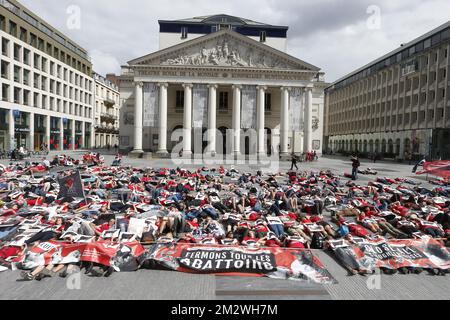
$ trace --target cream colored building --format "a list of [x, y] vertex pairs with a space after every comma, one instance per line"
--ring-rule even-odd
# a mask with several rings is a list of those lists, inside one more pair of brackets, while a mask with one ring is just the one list
[[95, 118], [94, 122], [95, 134], [95, 141], [94, 146], [97, 148], [104, 148], [108, 146], [113, 147], [119, 144], [119, 127], [120, 105], [120, 98], [119, 89], [116, 84], [96, 73], [94, 73], [95, 87]]
[[0, 105], [0, 149], [7, 150], [22, 146], [30, 150], [38, 150], [43, 144], [47, 144], [51, 150], [62, 150], [88, 148], [92, 145], [93, 125], [93, 79], [91, 75], [92, 66], [86, 51], [60, 32], [52, 27], [18, 2], [13, 0], [1, 0], [0, 5], [0, 68], [1, 74]]
[[450, 64], [450, 22], [448, 22], [338, 80], [326, 89], [325, 108], [325, 146], [326, 150], [369, 153], [378, 152], [389, 158], [404, 159], [407, 153], [416, 158], [430, 156], [435, 159], [450, 158], [450, 83], [448, 79]]
[[[120, 138], [120, 148], [136, 153], [151, 152], [166, 156], [178, 146], [185, 155], [201, 153], [263, 154], [280, 153], [284, 155], [315, 149], [320, 154], [322, 147], [323, 91], [326, 85], [319, 68], [292, 56], [265, 41], [259, 41], [238, 32], [238, 27], [232, 29], [238, 18], [228, 16], [230, 23], [224, 22], [219, 30], [186, 41], [183, 34], [178, 34], [178, 43], [151, 54], [131, 60], [122, 69], [120, 80], [121, 111]], [[208, 17], [209, 21], [222, 18]], [[242, 25], [248, 20], [241, 20]]]

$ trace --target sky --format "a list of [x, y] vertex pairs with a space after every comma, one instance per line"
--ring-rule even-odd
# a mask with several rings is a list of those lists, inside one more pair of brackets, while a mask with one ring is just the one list
[[157, 51], [159, 44], [158, 35], [159, 29], [158, 20], [172, 20], [223, 13], [273, 25], [289, 25], [288, 38], [288, 53], [318, 67], [323, 71], [327, 82], [333, 82], [358, 68], [448, 21], [450, 16], [450, 0], [444, 0], [248, 0], [229, 0], [225, 1], [203, 0], [44, 0], [18, 0], [25, 6], [87, 50], [92, 60], [94, 71], [101, 74], [112, 73], [120, 74], [120, 66], [125, 65], [130, 60]]

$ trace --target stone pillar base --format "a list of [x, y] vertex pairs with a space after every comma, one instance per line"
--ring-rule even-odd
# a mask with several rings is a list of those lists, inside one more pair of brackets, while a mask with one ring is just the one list
[[130, 152], [129, 155], [130, 158], [142, 158], [144, 154], [144, 151], [142, 150], [134, 150]]
[[171, 155], [169, 154], [167, 150], [161, 150], [156, 152], [156, 156], [159, 158], [166, 159], [170, 158]]

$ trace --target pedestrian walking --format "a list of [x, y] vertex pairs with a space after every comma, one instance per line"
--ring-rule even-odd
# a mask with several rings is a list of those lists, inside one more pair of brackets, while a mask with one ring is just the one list
[[291, 168], [290, 170], [292, 171], [295, 165], [296, 170], [298, 170], [297, 163], [297, 157], [294, 153], [291, 158]]
[[357, 178], [358, 169], [360, 165], [360, 162], [357, 156], [354, 155], [351, 159], [352, 163], [352, 180], [356, 180]]

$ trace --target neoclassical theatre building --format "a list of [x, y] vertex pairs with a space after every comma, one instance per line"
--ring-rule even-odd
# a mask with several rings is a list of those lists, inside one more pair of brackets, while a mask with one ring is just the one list
[[121, 113], [120, 118], [120, 149], [138, 155], [149, 152], [163, 156], [175, 151], [187, 155], [202, 153], [223, 154], [280, 154], [285, 155], [313, 150], [321, 154], [323, 127], [324, 75], [319, 68], [286, 53], [288, 27], [269, 25], [227, 15], [215, 15], [174, 21], [160, 21], [160, 50], [132, 60], [122, 67], [120, 78]]

